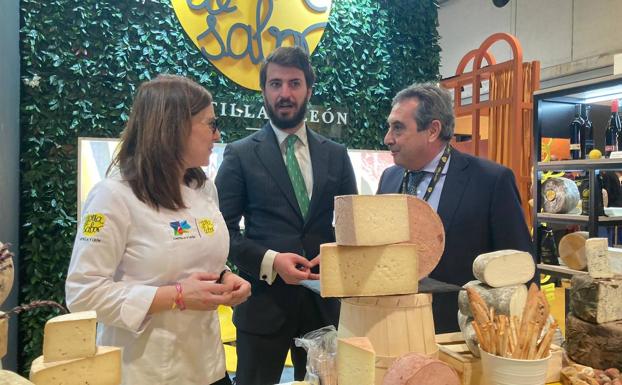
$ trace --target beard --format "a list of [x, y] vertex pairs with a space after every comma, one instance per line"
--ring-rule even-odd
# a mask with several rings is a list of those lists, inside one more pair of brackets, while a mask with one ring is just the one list
[[[282, 129], [289, 129], [293, 128], [297, 126], [304, 120], [307, 108], [308, 99], [305, 99], [296, 112], [290, 117], [280, 117], [279, 115], [271, 105], [267, 103], [264, 98], [264, 105], [268, 116], [272, 122], [277, 128]], [[277, 102], [276, 106], [285, 102], [281, 101]]]

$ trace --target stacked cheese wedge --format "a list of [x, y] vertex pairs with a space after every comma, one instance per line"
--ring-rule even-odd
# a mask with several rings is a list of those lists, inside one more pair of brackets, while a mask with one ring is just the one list
[[570, 295], [571, 312], [566, 318], [566, 350], [570, 358], [576, 362], [599, 369], [606, 369], [611, 367], [622, 368], [622, 312], [622, 276], [613, 274], [609, 266], [608, 243], [607, 238], [588, 238], [585, 243], [585, 252], [588, 274], [578, 274], [573, 276], [571, 284]]
[[[496, 314], [505, 315], [511, 318], [521, 316], [527, 299], [527, 288], [525, 283], [532, 279], [535, 273], [535, 264], [531, 255], [527, 252], [512, 250], [502, 250], [479, 255], [473, 263], [473, 274], [478, 279], [467, 283], [462, 287], [474, 289], [484, 301], [489, 308], [493, 308]], [[479, 352], [476, 335], [472, 325], [473, 317], [466, 290], [459, 292], [458, 302], [459, 308], [458, 317], [459, 325], [469, 349], [475, 356], [479, 358]]]
[[[399, 358], [416, 350], [419, 354], [437, 352], [431, 308], [430, 294], [418, 294], [418, 281], [429, 274], [438, 263], [444, 249], [444, 230], [440, 218], [427, 203], [413, 196], [391, 194], [371, 196], [340, 196], [335, 198], [335, 221], [336, 243], [320, 245], [321, 296], [343, 298], [338, 333], [337, 368], [339, 385], [382, 385], [386, 373], [393, 370], [392, 385], [412, 383], [426, 371], [419, 371], [421, 362], [404, 364]], [[437, 360], [432, 360], [438, 365], [446, 368], [456, 381], [445, 384], [459, 384], [459, 379], [449, 367]], [[393, 369], [398, 360], [403, 363]]]
[[47, 321], [44, 331], [43, 354], [33, 361], [30, 372], [30, 380], [36, 385], [119, 385], [121, 381], [121, 349], [117, 347], [101, 346], [96, 346], [96, 313], [92, 311], [86, 311], [58, 316]]

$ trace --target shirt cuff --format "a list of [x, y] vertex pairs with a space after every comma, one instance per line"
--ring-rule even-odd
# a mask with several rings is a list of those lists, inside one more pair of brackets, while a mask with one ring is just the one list
[[277, 274], [274, 270], [273, 265], [275, 257], [278, 253], [272, 250], [267, 250], [264, 256], [261, 264], [260, 273], [260, 279], [271, 285], [275, 279]]
[[135, 333], [139, 334], [143, 332], [151, 319], [151, 316], [147, 314], [157, 290], [157, 287], [142, 285], [136, 285], [130, 289], [126, 299], [121, 308], [121, 319], [128, 329]]

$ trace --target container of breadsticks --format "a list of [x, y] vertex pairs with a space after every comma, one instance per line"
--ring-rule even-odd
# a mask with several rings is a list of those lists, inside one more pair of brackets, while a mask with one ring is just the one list
[[516, 316], [510, 317], [502, 314], [497, 315], [492, 307], [488, 307], [485, 302], [474, 289], [468, 288], [467, 292], [470, 306], [474, 316], [472, 323], [478, 339], [481, 356], [482, 371], [484, 383], [488, 385], [544, 385], [546, 380], [548, 360], [551, 358], [550, 347], [557, 325], [547, 323], [549, 316], [549, 305], [544, 295], [533, 283], [529, 289], [527, 301], [520, 318]]

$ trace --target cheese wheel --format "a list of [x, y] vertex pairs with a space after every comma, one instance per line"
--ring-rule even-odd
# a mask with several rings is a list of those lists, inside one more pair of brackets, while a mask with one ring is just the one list
[[98, 346], [96, 355], [92, 357], [45, 363], [42, 355], [33, 361], [30, 370], [30, 380], [36, 385], [119, 385], [121, 382], [121, 348], [106, 346]]
[[577, 363], [593, 367], [599, 369], [605, 369], [613, 367], [622, 369], [622, 320], [599, 324], [583, 321], [570, 312], [566, 319], [566, 351], [571, 359]]
[[573, 276], [570, 289], [570, 302], [573, 314], [584, 321], [598, 324], [622, 320], [622, 278], [602, 279], [594, 278], [586, 274], [578, 274]]
[[546, 213], [567, 213], [573, 210], [579, 202], [580, 198], [578, 187], [574, 181], [563, 177], [557, 178], [550, 178], [545, 181], [542, 186], [542, 190], [543, 208]]
[[34, 385], [33, 383], [26, 379], [16, 374], [7, 370], [0, 370], [0, 385]]
[[458, 323], [462, 334], [466, 344], [470, 352], [476, 357], [480, 357], [480, 354], [478, 344], [479, 344], [475, 330], [471, 322], [475, 319], [472, 317], [464, 315], [461, 311], [458, 311]]
[[[479, 281], [475, 280], [469, 282], [463, 286], [464, 288], [471, 287], [479, 294], [489, 307], [493, 307], [496, 313], [511, 316], [515, 315], [521, 317], [527, 298], [527, 287], [523, 284], [494, 288], [484, 284]], [[467, 316], [473, 317], [466, 290], [461, 290], [458, 297], [459, 311]]]
[[[0, 358], [2, 358], [6, 355], [7, 351], [8, 333], [8, 317], [4, 317], [6, 318], [0, 318]], [[5, 315], [5, 313], [1, 311], [0, 310], [0, 315]]]
[[0, 242], [0, 304], [4, 303], [6, 299], [11, 291], [13, 285], [14, 279], [14, 267], [12, 258], [13, 254], [8, 250], [8, 245]]
[[439, 216], [428, 203], [414, 196], [402, 194], [381, 194], [379, 195], [347, 195], [335, 197], [335, 228], [336, 244], [343, 246], [371, 246], [386, 245], [405, 242], [415, 245], [419, 261], [419, 278], [427, 277], [438, 264], [444, 249], [445, 237], [443, 224]]
[[585, 242], [589, 237], [589, 233], [585, 231], [578, 231], [566, 235], [561, 238], [558, 248], [559, 256], [560, 260], [568, 267], [575, 270], [585, 270], [587, 266], [587, 262], [585, 246]]
[[483, 283], [493, 287], [498, 287], [507, 286], [525, 283], [532, 279], [535, 273], [535, 264], [533, 258], [530, 253], [522, 251], [512, 250], [501, 250], [480, 255], [473, 261], [473, 273], [476, 278]]
[[367, 337], [352, 337], [348, 338], [339, 338], [337, 348], [337, 373], [338, 379], [337, 383], [340, 385], [373, 385], [375, 380], [375, 364], [376, 356], [372, 345], [370, 341]]
[[455, 371], [447, 364], [443, 362], [418, 353], [410, 353], [397, 359], [388, 370], [383, 380], [382, 385], [418, 385], [422, 384], [431, 385], [461, 385], [461, 381]]
[[67, 314], [55, 317], [47, 321], [45, 325], [44, 332], [43, 350], [44, 362], [50, 362], [61, 361], [76, 358], [90, 357], [95, 355], [97, 350], [96, 345], [96, 327], [97, 317], [95, 311], [86, 311]]

